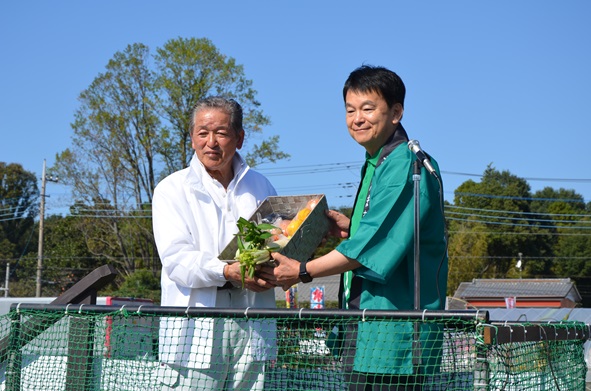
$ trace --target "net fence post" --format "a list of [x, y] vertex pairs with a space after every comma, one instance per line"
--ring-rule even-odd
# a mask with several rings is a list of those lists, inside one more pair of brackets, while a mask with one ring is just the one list
[[[94, 338], [95, 326], [93, 317], [86, 316], [80, 311], [79, 316], [71, 316], [68, 330], [68, 346], [65, 391], [91, 390], [94, 379]], [[87, 300], [91, 302], [96, 302], [96, 292]]]
[[21, 332], [21, 325], [20, 312], [17, 310], [11, 310], [10, 315], [11, 327], [9, 340], [8, 361], [6, 372], [6, 391], [19, 391], [21, 388], [20, 384], [22, 364], [22, 354], [19, 340]]
[[474, 391], [485, 391], [489, 390], [489, 386], [490, 370], [488, 358], [488, 347], [485, 341], [485, 334], [490, 332], [489, 327], [485, 326], [476, 328], [476, 334], [475, 349], [476, 357], [474, 365]]

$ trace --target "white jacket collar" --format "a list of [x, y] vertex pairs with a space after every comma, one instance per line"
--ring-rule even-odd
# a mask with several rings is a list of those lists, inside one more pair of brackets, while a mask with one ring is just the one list
[[[207, 180], [213, 180], [206, 170], [204, 166], [194, 152], [189, 166], [185, 180], [188, 185], [197, 190], [204, 191], [203, 181]], [[229, 190], [235, 187], [241, 180], [250, 168], [242, 156], [237, 151], [233, 158], [233, 163], [234, 176], [228, 187]]]

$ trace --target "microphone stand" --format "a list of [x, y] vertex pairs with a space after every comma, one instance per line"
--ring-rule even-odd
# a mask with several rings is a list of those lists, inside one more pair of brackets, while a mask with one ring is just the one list
[[[423, 165], [421, 161], [417, 159], [414, 164], [413, 172], [414, 194], [414, 311], [420, 311], [420, 304], [420, 226], [420, 191], [421, 169]], [[420, 334], [420, 325], [416, 320], [414, 324], [413, 353], [413, 363], [415, 370], [415, 374], [418, 374], [422, 365]]]

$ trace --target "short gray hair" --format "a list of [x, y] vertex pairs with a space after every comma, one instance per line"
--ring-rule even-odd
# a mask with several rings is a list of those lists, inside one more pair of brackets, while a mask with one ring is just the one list
[[199, 100], [193, 107], [190, 122], [190, 134], [192, 134], [195, 126], [195, 117], [198, 112], [204, 109], [218, 109], [227, 113], [230, 117], [230, 126], [238, 135], [243, 129], [243, 108], [234, 99], [221, 97], [222, 96], [211, 96]]

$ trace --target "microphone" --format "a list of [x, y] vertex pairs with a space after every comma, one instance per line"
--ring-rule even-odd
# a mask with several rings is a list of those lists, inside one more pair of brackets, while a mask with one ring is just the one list
[[437, 178], [439, 178], [435, 170], [430, 161], [429, 157], [421, 150], [419, 142], [416, 140], [410, 140], [408, 143], [408, 148], [416, 155], [419, 160], [428, 171], [428, 172]]

